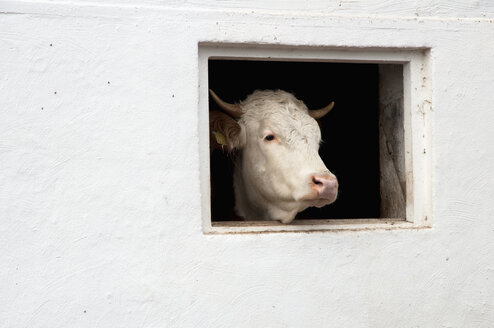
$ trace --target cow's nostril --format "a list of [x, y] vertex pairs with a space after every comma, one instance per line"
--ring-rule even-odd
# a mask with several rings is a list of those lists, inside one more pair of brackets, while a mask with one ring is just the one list
[[323, 183], [319, 180], [315, 178], [317, 177], [312, 177], [312, 182], [317, 185], [322, 185]]

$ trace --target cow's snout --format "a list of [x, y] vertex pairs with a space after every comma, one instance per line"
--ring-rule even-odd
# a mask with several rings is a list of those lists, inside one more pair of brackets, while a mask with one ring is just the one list
[[311, 178], [311, 183], [312, 187], [317, 193], [319, 199], [324, 199], [334, 201], [336, 198], [338, 190], [338, 182], [335, 176], [325, 175], [313, 175]]

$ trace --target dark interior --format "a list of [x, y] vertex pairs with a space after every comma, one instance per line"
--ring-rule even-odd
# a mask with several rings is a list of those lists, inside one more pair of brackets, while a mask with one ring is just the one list
[[[208, 60], [209, 87], [217, 93], [223, 100], [234, 103], [244, 99], [256, 89], [281, 89], [292, 93], [312, 110], [326, 106], [330, 101], [336, 101], [333, 110], [320, 121], [323, 142], [319, 152], [328, 169], [336, 175], [339, 181], [339, 197], [334, 203], [322, 208], [310, 208], [298, 214], [298, 219], [380, 218], [380, 186], [378, 127], [378, 64], [310, 62], [224, 60]], [[232, 178], [233, 168], [232, 157], [216, 149], [211, 155], [212, 221], [221, 221], [238, 220], [233, 210], [234, 204], [233, 183]], [[219, 110], [216, 104], [210, 98], [210, 110]]]

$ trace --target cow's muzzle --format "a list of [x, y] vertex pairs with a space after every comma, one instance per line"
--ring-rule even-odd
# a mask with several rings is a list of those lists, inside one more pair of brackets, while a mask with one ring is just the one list
[[335, 201], [338, 193], [338, 181], [334, 175], [329, 175], [325, 174], [323, 175], [315, 175], [311, 176], [311, 187], [317, 194], [317, 200], [327, 201], [327, 204], [331, 203]]

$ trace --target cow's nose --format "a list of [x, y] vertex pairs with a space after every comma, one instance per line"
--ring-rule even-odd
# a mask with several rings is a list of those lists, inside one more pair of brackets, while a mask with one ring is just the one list
[[335, 176], [325, 175], [314, 175], [311, 177], [312, 181], [312, 188], [317, 192], [319, 200], [320, 199], [335, 200], [338, 190], [338, 182]]

